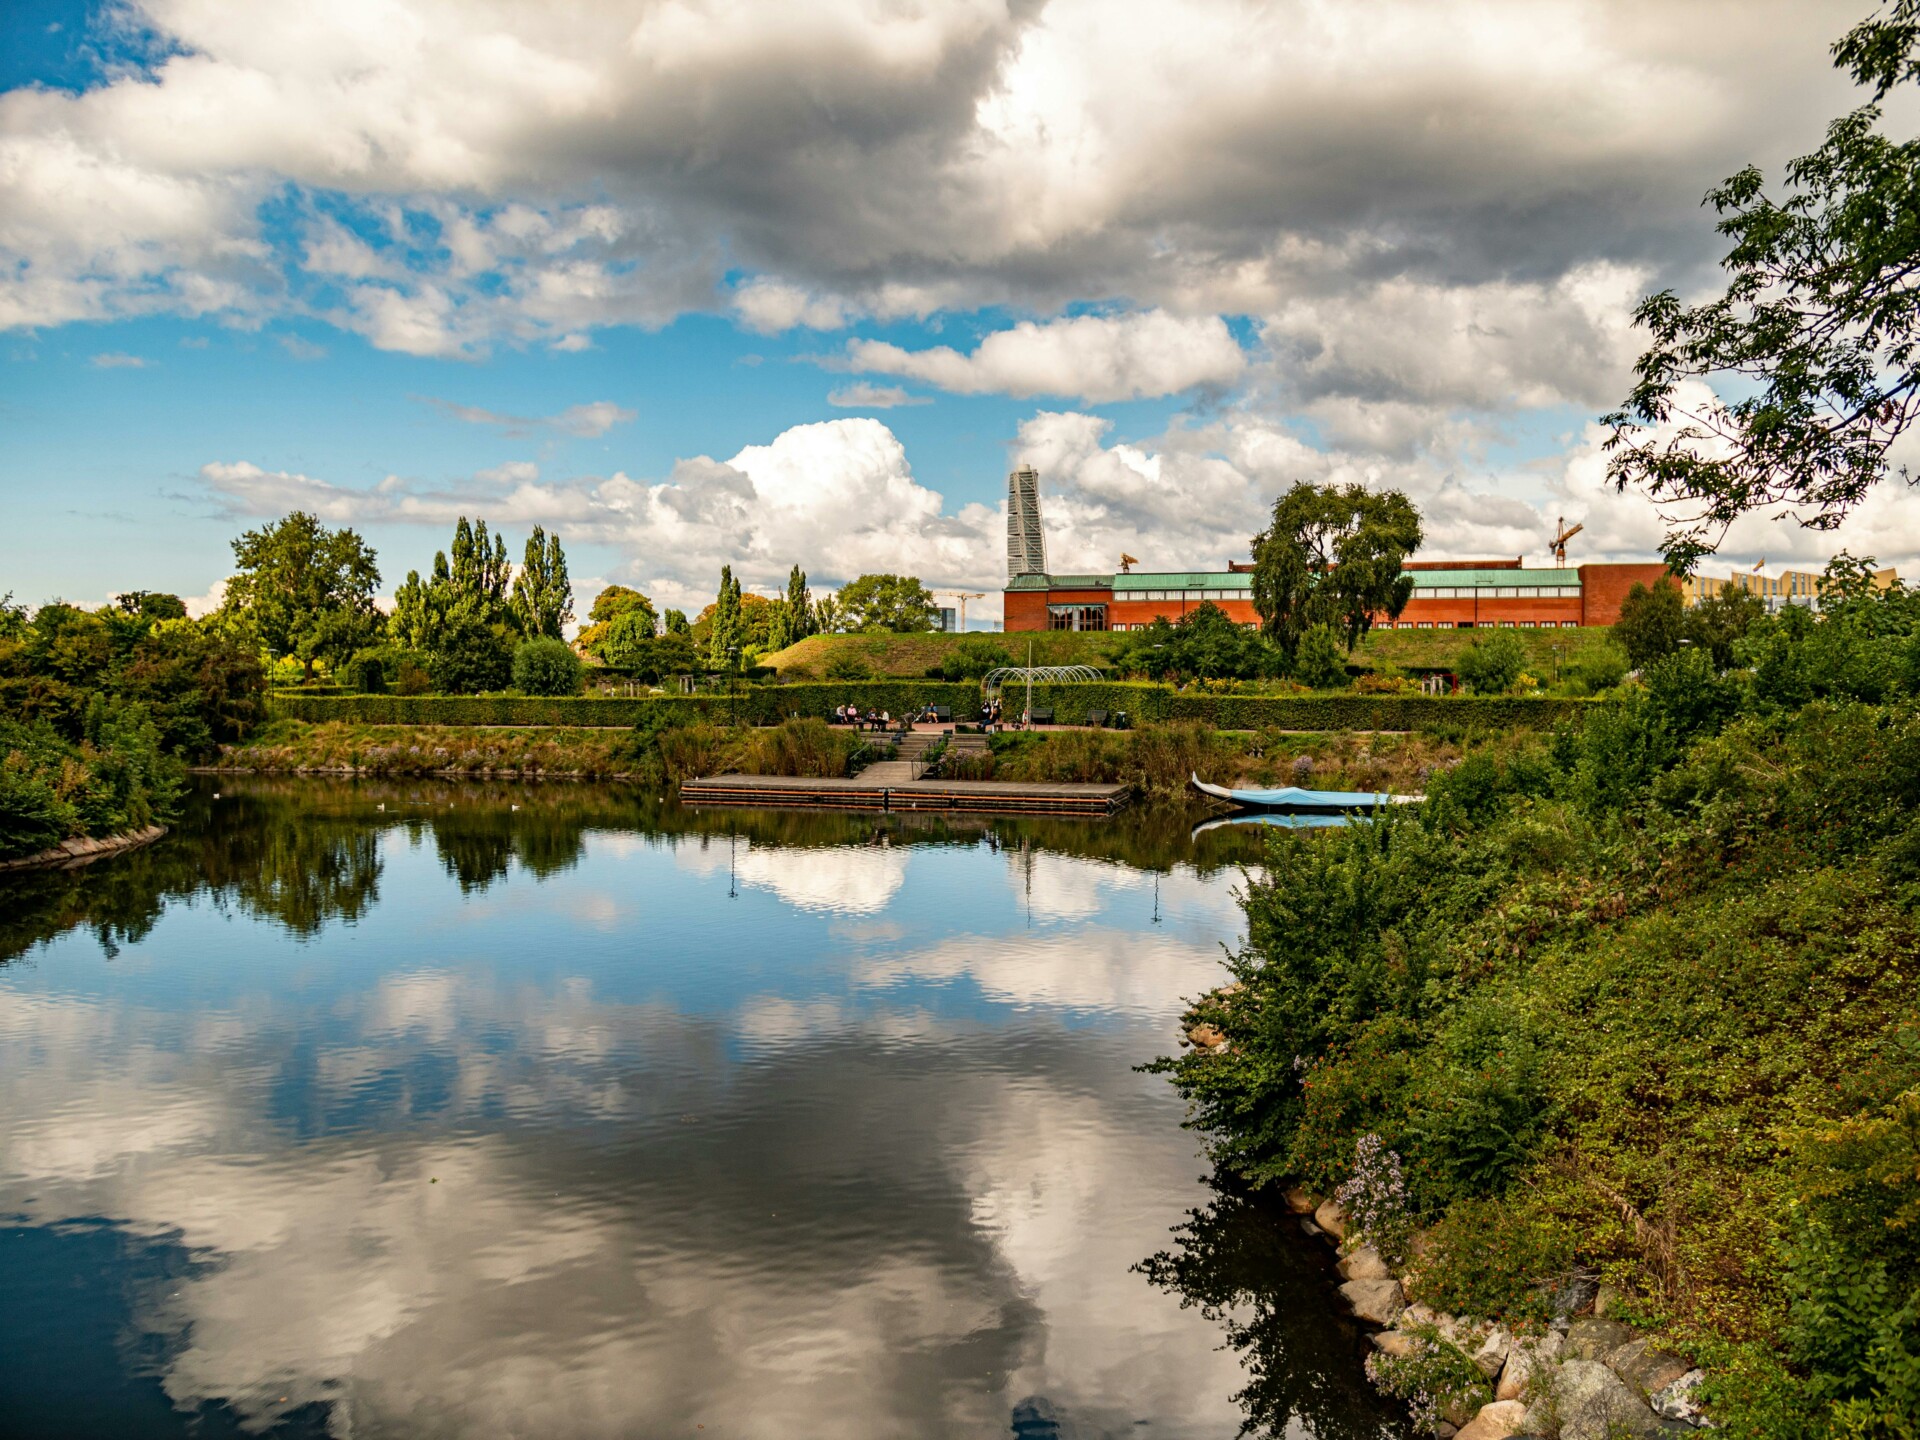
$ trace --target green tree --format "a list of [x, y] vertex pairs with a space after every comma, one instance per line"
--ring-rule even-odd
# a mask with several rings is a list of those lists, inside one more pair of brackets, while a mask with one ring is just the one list
[[931, 631], [937, 607], [933, 597], [916, 577], [887, 574], [865, 574], [842, 588], [837, 597], [838, 622], [841, 629], [851, 632], [879, 632], [912, 633]]
[[239, 570], [228, 582], [222, 609], [273, 658], [293, 657], [301, 663], [306, 680], [312, 680], [316, 660], [340, 665], [370, 640], [380, 621], [372, 598], [381, 580], [373, 550], [351, 529], [328, 530], [312, 515], [296, 511], [278, 522], [244, 534], [231, 543]]
[[608, 664], [626, 667], [631, 659], [616, 659], [613, 652], [617, 649], [630, 657], [634, 645], [653, 638], [657, 631], [656, 611], [650, 599], [639, 591], [621, 585], [609, 585], [596, 597], [589, 612], [588, 623], [577, 636], [580, 647]]
[[[1872, 102], [1832, 122], [1820, 148], [1787, 164], [1783, 192], [1770, 194], [1762, 171], [1750, 166], [1707, 194], [1731, 247], [1722, 263], [1731, 278], [1723, 296], [1691, 307], [1667, 289], [1643, 300], [1635, 315], [1653, 341], [1636, 365], [1638, 379], [1622, 409], [1607, 418], [1610, 477], [1619, 489], [1638, 488], [1671, 513], [1663, 549], [1676, 570], [1689, 571], [1741, 515], [1764, 509], [1784, 510], [1812, 529], [1833, 529], [1886, 473], [1888, 446], [1911, 424], [1920, 403], [1920, 290], [1911, 281], [1920, 260], [1920, 140], [1893, 140], [1881, 132], [1878, 102], [1920, 78], [1920, 0], [1895, 0], [1832, 47], [1836, 64], [1872, 93]], [[1739, 397], [1721, 400], [1716, 386]]]
[[1525, 644], [1514, 631], [1500, 629], [1491, 631], [1478, 638], [1463, 651], [1457, 663], [1460, 678], [1474, 694], [1493, 695], [1503, 693], [1511, 687], [1526, 668], [1529, 657]]
[[806, 573], [796, 565], [791, 568], [781, 613], [776, 622], [782, 633], [781, 643], [776, 645], [770, 637], [769, 649], [779, 649], [815, 634], [817, 614]]
[[1273, 675], [1282, 667], [1279, 651], [1256, 630], [1237, 623], [1213, 602], [1204, 602], [1173, 623], [1161, 618], [1144, 628], [1130, 633], [1120, 659], [1125, 669], [1141, 671], [1158, 680], [1173, 677], [1252, 679]]
[[1370, 628], [1376, 615], [1398, 616], [1412, 594], [1412, 577], [1402, 573], [1402, 562], [1421, 544], [1422, 528], [1419, 513], [1405, 495], [1394, 490], [1376, 494], [1359, 485], [1320, 487], [1302, 481], [1276, 501], [1269, 527], [1253, 539], [1253, 599], [1266, 633], [1291, 660], [1308, 630], [1322, 624], [1342, 633], [1348, 652]]
[[164, 592], [133, 590], [117, 594], [113, 599], [120, 611], [128, 615], [154, 620], [187, 619], [185, 603], [176, 595]]
[[547, 535], [537, 524], [526, 543], [522, 567], [514, 580], [511, 607], [521, 632], [531, 638], [541, 636], [562, 641], [564, 625], [574, 618], [574, 602], [566, 561], [558, 534]]
[[582, 686], [585, 667], [566, 641], [542, 635], [521, 642], [513, 652], [511, 673], [514, 686], [525, 694], [541, 696], [568, 696], [578, 694]]
[[470, 693], [503, 689], [510, 683], [513, 648], [522, 630], [507, 593], [511, 574], [504, 537], [491, 535], [484, 520], [472, 524], [462, 515], [457, 524], [450, 553], [436, 552], [430, 579], [423, 581], [415, 570], [396, 591], [395, 610], [389, 622], [389, 633], [401, 647], [426, 654], [435, 689], [448, 693]]
[[665, 634], [686, 636], [690, 629], [688, 618], [683, 611], [669, 608], [665, 613], [663, 630]]
[[1709, 652], [1716, 668], [1723, 671], [1735, 665], [1735, 647], [1768, 613], [1766, 602], [1756, 593], [1730, 585], [1687, 609], [1685, 615], [1685, 637]]
[[1631, 586], [1621, 605], [1619, 617], [1612, 628], [1612, 638], [1619, 644], [1635, 667], [1643, 667], [1660, 658], [1675, 653], [1686, 636], [1685, 602], [1678, 586], [1664, 579], [1651, 588], [1637, 582]]
[[1310, 685], [1316, 690], [1336, 690], [1347, 683], [1347, 652], [1340, 642], [1340, 633], [1330, 625], [1312, 625], [1300, 639], [1300, 649], [1294, 661], [1294, 671], [1303, 685]]
[[712, 609], [709, 637], [709, 660], [714, 670], [729, 669], [742, 643], [739, 625], [740, 617], [740, 589], [729, 566], [723, 566], [718, 597]]

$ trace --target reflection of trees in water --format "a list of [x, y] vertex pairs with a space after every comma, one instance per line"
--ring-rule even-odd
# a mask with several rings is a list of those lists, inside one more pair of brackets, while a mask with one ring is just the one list
[[797, 849], [862, 845], [1022, 847], [1161, 870], [1184, 864], [1203, 874], [1261, 857], [1260, 837], [1227, 832], [1189, 840], [1189, 816], [1176, 810], [1135, 810], [1108, 821], [742, 809], [689, 811], [646, 789], [602, 783], [510, 782], [479, 784], [422, 779], [328, 780], [299, 777], [218, 776], [197, 781], [173, 835], [152, 846], [72, 871], [36, 872], [0, 881], [0, 962], [70, 929], [91, 928], [108, 954], [148, 934], [169, 902], [199, 894], [273, 920], [302, 936], [318, 936], [330, 922], [358, 920], [379, 901], [382, 832], [402, 825], [418, 840], [430, 835], [443, 864], [465, 894], [485, 889], [505, 876], [514, 861], [539, 878], [551, 878], [581, 861], [588, 830], [611, 830], [660, 838], [737, 836], [756, 844]]
[[1178, 1296], [1183, 1307], [1195, 1306], [1224, 1329], [1228, 1343], [1240, 1354], [1250, 1382], [1235, 1398], [1246, 1411], [1242, 1435], [1286, 1436], [1290, 1422], [1299, 1421], [1316, 1440], [1371, 1440], [1408, 1434], [1404, 1417], [1373, 1391], [1361, 1368], [1369, 1345], [1353, 1322], [1341, 1315], [1330, 1288], [1337, 1282], [1324, 1246], [1308, 1239], [1277, 1197], [1241, 1190], [1216, 1176], [1214, 1201], [1174, 1230], [1175, 1248], [1157, 1253], [1136, 1267], [1151, 1283]]

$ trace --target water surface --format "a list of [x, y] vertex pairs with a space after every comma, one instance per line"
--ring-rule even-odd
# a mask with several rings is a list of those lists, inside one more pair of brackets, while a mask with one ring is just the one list
[[1359, 1378], [1363, 1339], [1335, 1314], [1325, 1256], [1261, 1199], [1212, 1189], [1169, 1086], [1132, 1068], [1173, 1046], [1180, 999], [1217, 982], [1220, 947], [1241, 933], [1233, 891], [1259, 837], [1137, 815], [1114, 824], [685, 812], [615, 788], [226, 780], [203, 784], [177, 834], [143, 853], [0, 887], [0, 1435], [15, 1436], [1232, 1436], [1244, 1430], [1334, 1440], [1401, 1433]]

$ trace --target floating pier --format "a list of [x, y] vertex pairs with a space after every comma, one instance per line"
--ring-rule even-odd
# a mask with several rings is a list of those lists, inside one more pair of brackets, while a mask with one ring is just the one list
[[1127, 784], [1032, 783], [992, 781], [954, 781], [881, 777], [867, 778], [883, 766], [876, 766], [852, 779], [822, 779], [732, 774], [683, 781], [680, 790], [681, 802], [692, 805], [737, 805], [778, 808], [801, 807], [903, 812], [908, 811], [999, 814], [1108, 815], [1125, 804], [1132, 791]]

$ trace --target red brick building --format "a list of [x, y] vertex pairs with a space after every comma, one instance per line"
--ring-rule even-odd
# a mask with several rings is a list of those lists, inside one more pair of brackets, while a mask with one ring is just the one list
[[[1566, 568], [1527, 568], [1517, 560], [1410, 562], [1404, 568], [1414, 577], [1414, 595], [1397, 621], [1378, 618], [1377, 625], [1394, 628], [1551, 628], [1611, 625], [1618, 617], [1620, 603], [1633, 583], [1652, 584], [1668, 573], [1662, 564], [1590, 564]], [[1250, 570], [1229, 569], [1223, 572], [1165, 572], [1094, 575], [1019, 574], [1010, 580], [1004, 593], [1006, 631], [1067, 630], [1131, 630], [1163, 616], [1172, 621], [1209, 600], [1241, 624], [1256, 625]]]

